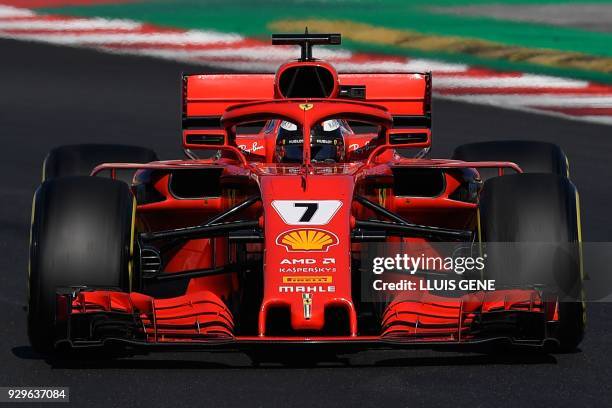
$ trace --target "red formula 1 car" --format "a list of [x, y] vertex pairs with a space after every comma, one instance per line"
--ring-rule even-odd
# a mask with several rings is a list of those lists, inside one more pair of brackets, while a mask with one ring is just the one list
[[[160, 161], [151, 149], [117, 145], [74, 145], [55, 148], [44, 162], [44, 180], [34, 197], [31, 237], [28, 329], [32, 347], [43, 352], [65, 345], [76, 349], [116, 344], [139, 348], [263, 349], [277, 345], [299, 347], [311, 344], [335, 346], [343, 350], [381, 347], [458, 346], [497, 341], [521, 345], [576, 348], [584, 332], [584, 306], [581, 300], [580, 229], [578, 195], [568, 176], [568, 162], [561, 149], [552, 144], [524, 141], [478, 143], [458, 146], [452, 159], [426, 159], [431, 143], [431, 73], [337, 73], [330, 64], [312, 57], [313, 44], [340, 44], [340, 34], [273, 35], [273, 43], [301, 45], [302, 57], [281, 66], [275, 74], [208, 74], [183, 76], [183, 147], [188, 159]], [[458, 273], [447, 266], [408, 268], [399, 264], [411, 248], [418, 248], [419, 256], [440, 255], [442, 246], [487, 257], [485, 266], [472, 273]], [[518, 244], [520, 251], [497, 248], [502, 243]]]

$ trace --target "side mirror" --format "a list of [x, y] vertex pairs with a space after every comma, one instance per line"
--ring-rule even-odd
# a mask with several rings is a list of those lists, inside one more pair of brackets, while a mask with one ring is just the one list
[[183, 132], [183, 147], [187, 149], [204, 149], [211, 148], [213, 149], [228, 145], [227, 134], [224, 130], [218, 129], [212, 130], [187, 130]]
[[431, 146], [431, 129], [390, 129], [388, 133], [388, 144], [400, 148], [422, 148]]

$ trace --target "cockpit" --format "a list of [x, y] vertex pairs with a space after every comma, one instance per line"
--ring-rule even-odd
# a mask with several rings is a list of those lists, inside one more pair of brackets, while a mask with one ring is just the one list
[[[328, 163], [330, 164], [343, 162], [346, 155], [345, 140], [345, 136], [351, 133], [349, 126], [345, 121], [341, 120], [331, 119], [322, 122], [312, 127], [310, 131], [310, 142], [311, 162], [316, 163]], [[302, 162], [303, 158], [304, 142], [303, 131], [301, 127], [291, 122], [284, 120], [280, 120], [273, 125], [277, 132], [275, 151], [275, 161], [279, 163], [297, 163]]]

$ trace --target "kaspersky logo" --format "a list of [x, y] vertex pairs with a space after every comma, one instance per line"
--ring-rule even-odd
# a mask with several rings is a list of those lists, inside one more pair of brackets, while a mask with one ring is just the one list
[[281, 245], [285, 247], [288, 252], [326, 252], [330, 247], [338, 244], [338, 239], [336, 235], [331, 232], [319, 229], [307, 228], [309, 229], [296, 229], [285, 232], [279, 235], [276, 240], [277, 245]]

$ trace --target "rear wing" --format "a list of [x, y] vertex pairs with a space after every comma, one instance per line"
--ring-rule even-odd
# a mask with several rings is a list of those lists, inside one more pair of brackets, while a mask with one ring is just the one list
[[406, 128], [431, 128], [431, 73], [350, 73], [338, 75], [340, 88], [338, 96], [358, 99], [386, 107], [393, 117], [393, 128], [397, 129]]
[[[221, 117], [228, 107], [240, 103], [281, 98], [276, 87], [276, 76], [272, 74], [202, 74], [202, 75], [183, 75], [182, 122], [184, 146], [193, 148], [195, 145], [224, 144], [225, 140], [221, 138]], [[419, 135], [427, 144], [431, 140], [431, 73], [346, 73], [337, 75], [337, 91], [330, 97], [342, 99], [350, 99], [373, 103], [386, 107], [393, 117], [393, 132], [400, 137]]]
[[204, 74], [200, 75], [182, 75], [182, 130], [195, 129], [221, 129], [220, 119], [225, 110], [230, 106], [237, 104], [274, 98], [274, 74]]

